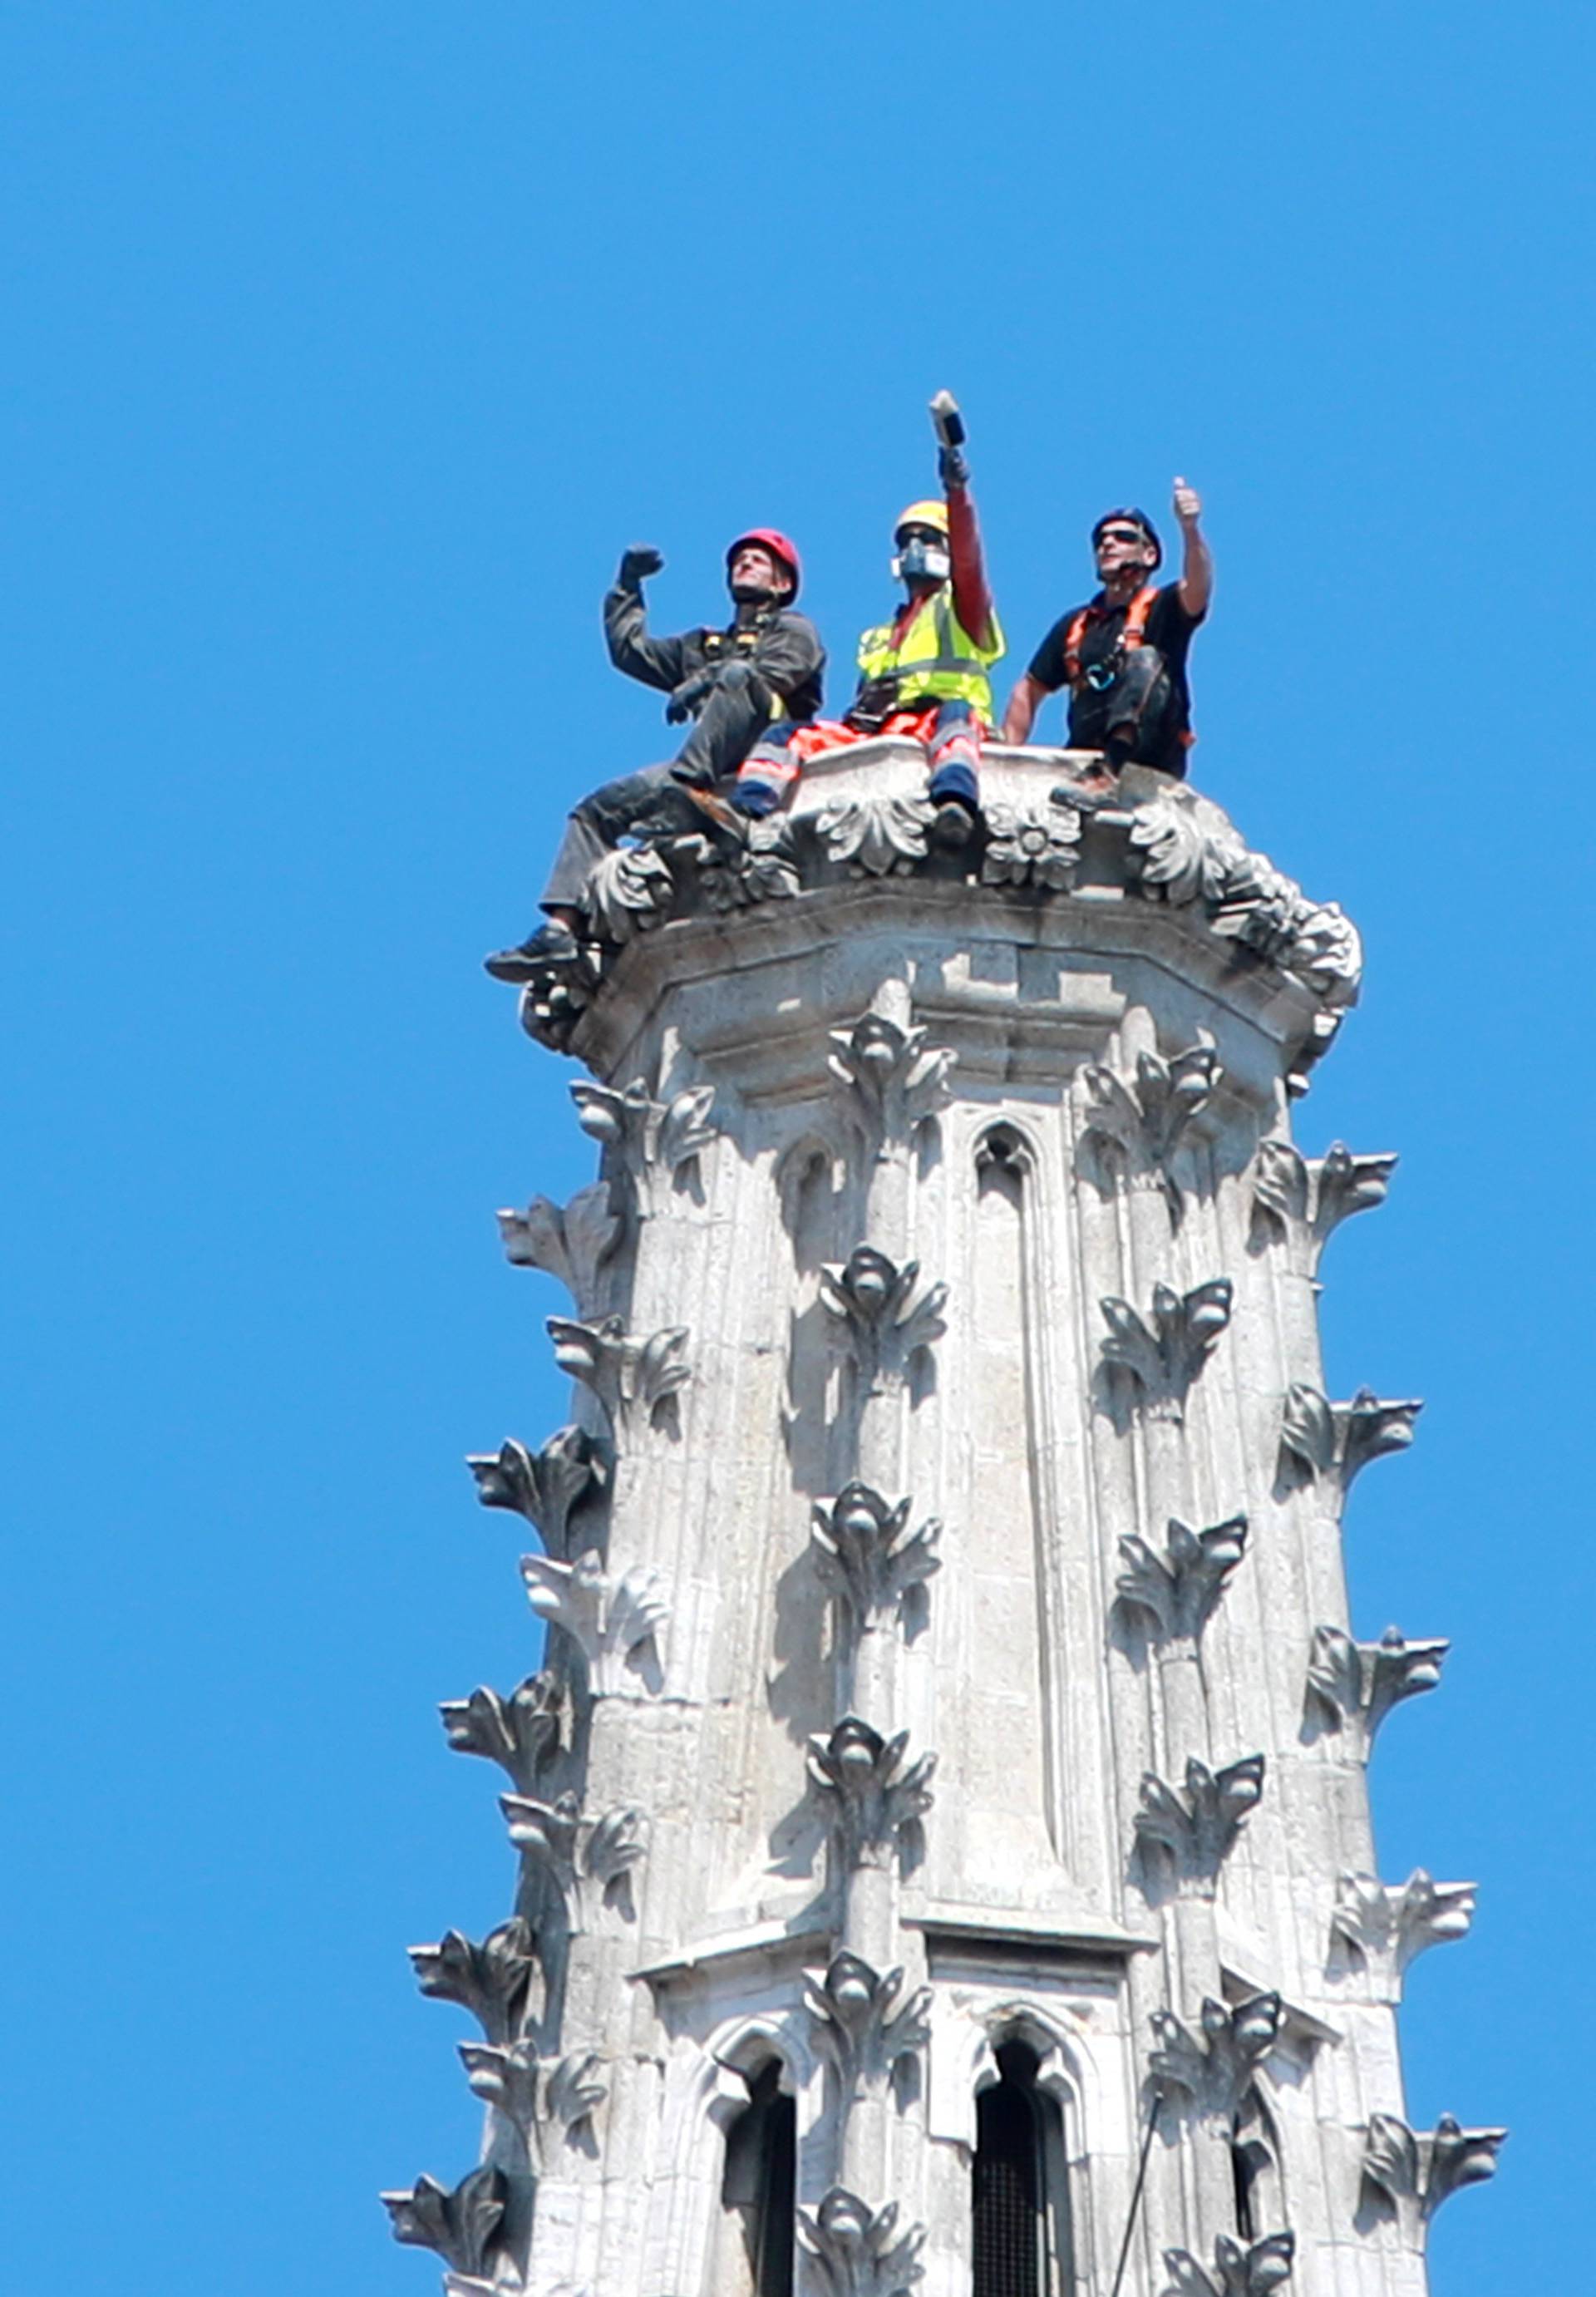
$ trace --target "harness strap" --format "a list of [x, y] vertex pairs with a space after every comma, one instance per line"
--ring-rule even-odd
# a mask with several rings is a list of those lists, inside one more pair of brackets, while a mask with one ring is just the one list
[[977, 655], [955, 652], [953, 607], [945, 589], [934, 605], [934, 625], [937, 652], [934, 656], [901, 663], [877, 676], [905, 685], [924, 676], [944, 673], [962, 677], [988, 677], [988, 664]]
[[[1158, 595], [1157, 586], [1148, 585], [1139, 590], [1129, 603], [1116, 649], [1125, 652], [1145, 643], [1145, 631], [1153, 605]], [[1090, 622], [1103, 618], [1101, 611], [1092, 605], [1080, 609], [1073, 619], [1065, 638], [1065, 661], [1066, 682], [1073, 687], [1079, 684], [1082, 674], [1079, 646]]]

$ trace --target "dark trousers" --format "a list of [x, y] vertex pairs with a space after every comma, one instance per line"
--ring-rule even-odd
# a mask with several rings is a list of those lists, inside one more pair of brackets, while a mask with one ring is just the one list
[[1101, 692], [1083, 683], [1072, 690], [1068, 715], [1069, 746], [1104, 751], [1119, 758], [1152, 765], [1178, 776], [1185, 773], [1185, 748], [1181, 741], [1175, 692], [1163, 655], [1155, 646], [1140, 646], [1129, 650], [1113, 683]]
[[684, 783], [707, 787], [733, 776], [761, 736], [774, 731], [769, 715], [745, 689], [714, 690], [677, 758], [615, 779], [586, 796], [571, 813], [540, 900], [543, 910], [579, 908], [589, 873], [599, 857], [646, 824], [650, 829], [687, 832], [703, 827], [703, 818], [684, 793]]

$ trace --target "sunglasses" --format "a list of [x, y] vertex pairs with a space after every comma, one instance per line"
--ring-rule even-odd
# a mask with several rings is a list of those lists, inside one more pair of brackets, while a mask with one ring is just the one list
[[1112, 525], [1102, 530], [1098, 538], [1098, 548], [1109, 542], [1146, 543], [1148, 539], [1141, 529], [1127, 525]]

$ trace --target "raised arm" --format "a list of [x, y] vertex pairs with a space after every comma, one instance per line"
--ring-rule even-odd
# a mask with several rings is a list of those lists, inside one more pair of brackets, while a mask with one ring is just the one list
[[969, 486], [968, 466], [961, 447], [943, 447], [939, 458], [948, 510], [952, 593], [955, 613], [964, 631], [981, 646], [991, 646], [996, 639], [992, 601], [976, 511]]
[[672, 692], [688, 672], [681, 638], [654, 638], [648, 634], [641, 586], [644, 579], [662, 570], [663, 556], [651, 546], [638, 545], [624, 551], [614, 586], [606, 593], [603, 608], [605, 641], [612, 663], [618, 671], [661, 691]]
[[1183, 539], [1183, 568], [1178, 587], [1181, 602], [1187, 614], [1195, 622], [1205, 613], [1212, 595], [1213, 570], [1211, 554], [1198, 527], [1203, 506], [1199, 494], [1178, 475], [1173, 482], [1173, 508]]

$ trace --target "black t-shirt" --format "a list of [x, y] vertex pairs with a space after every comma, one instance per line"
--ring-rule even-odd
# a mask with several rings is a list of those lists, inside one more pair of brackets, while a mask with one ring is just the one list
[[[1183, 773], [1186, 745], [1180, 737], [1190, 729], [1190, 700], [1186, 665], [1192, 636], [1204, 616], [1190, 616], [1181, 602], [1178, 582], [1159, 589], [1148, 614], [1143, 641], [1162, 655], [1172, 683], [1172, 702], [1153, 746], [1159, 752], [1146, 762], [1176, 773]], [[1118, 644], [1129, 605], [1105, 607], [1100, 591], [1091, 604], [1078, 650], [1082, 671], [1107, 660]], [[1041, 643], [1030, 664], [1029, 673], [1049, 695], [1066, 685], [1065, 655], [1067, 636], [1079, 609], [1073, 609], [1056, 622]], [[1069, 737], [1072, 746], [1098, 747], [1107, 699], [1084, 684], [1070, 692]]]

